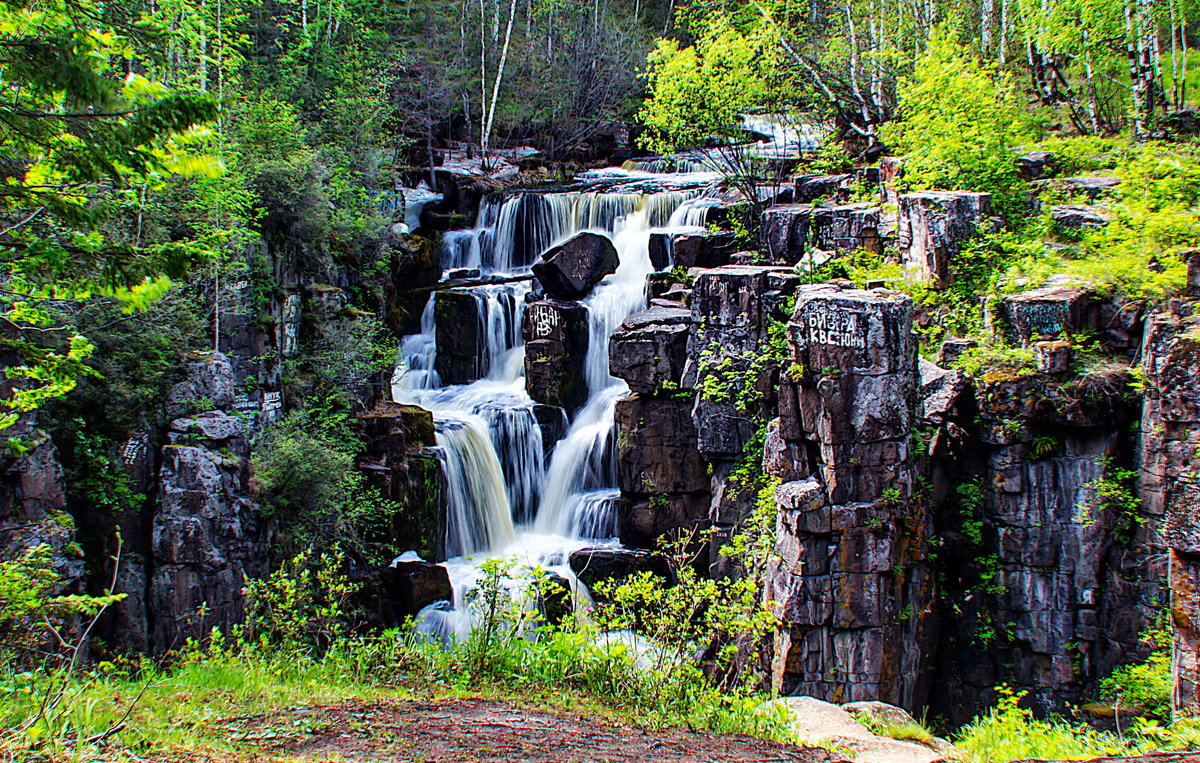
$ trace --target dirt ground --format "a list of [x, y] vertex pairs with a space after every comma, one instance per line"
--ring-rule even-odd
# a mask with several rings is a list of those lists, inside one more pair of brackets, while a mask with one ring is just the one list
[[518, 761], [522, 763], [590, 763], [636, 761], [640, 763], [735, 763], [793, 761], [832, 763], [846, 758], [822, 749], [779, 744], [746, 736], [701, 734], [684, 731], [649, 732], [600, 720], [525, 709], [502, 703], [478, 700], [448, 700], [433, 702], [352, 702], [298, 709], [289, 713], [231, 719], [222, 723], [234, 743], [247, 743], [279, 757], [317, 761], [460, 763], [483, 761]]

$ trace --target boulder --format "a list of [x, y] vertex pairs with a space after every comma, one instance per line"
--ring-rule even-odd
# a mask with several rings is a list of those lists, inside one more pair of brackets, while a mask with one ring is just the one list
[[801, 176], [796, 180], [793, 198], [794, 203], [806, 204], [821, 199], [842, 200], [837, 198], [840, 192], [849, 190], [858, 177], [852, 174], [824, 175], [809, 174]]
[[1019, 156], [1016, 161], [1018, 172], [1022, 180], [1032, 181], [1054, 176], [1057, 172], [1057, 162], [1054, 154], [1047, 151], [1034, 151]]
[[789, 725], [798, 743], [837, 747], [848, 750], [856, 763], [932, 763], [946, 760], [945, 754], [913, 741], [892, 739], [874, 734], [846, 710], [834, 704], [809, 697], [783, 697], [768, 704], [782, 706], [790, 719]]
[[768, 260], [793, 265], [801, 261], [809, 245], [809, 232], [813, 206], [805, 204], [774, 205], [765, 210], [759, 240], [759, 250]]
[[568, 564], [580, 581], [590, 588], [594, 587], [596, 583], [606, 580], [618, 580], [640, 572], [647, 571], [673, 582], [674, 577], [666, 560], [662, 557], [648, 551], [611, 547], [582, 548], [571, 553]]
[[1005, 297], [1003, 301], [1003, 313], [1015, 339], [1025, 344], [1039, 337], [1054, 337], [1064, 334], [1071, 335], [1095, 326], [1095, 315], [1092, 309], [1092, 295], [1087, 289], [1078, 287], [1061, 287], [1049, 286]]
[[899, 196], [899, 243], [902, 262], [916, 272], [918, 276], [940, 287], [948, 286], [951, 279], [950, 262], [976, 230], [991, 215], [991, 194], [961, 191], [926, 191]]
[[920, 384], [920, 396], [918, 408], [918, 417], [923, 425], [941, 425], [952, 415], [961, 397], [970, 387], [969, 380], [963, 372], [941, 368], [921, 358], [919, 362]]
[[656, 306], [628, 317], [612, 335], [609, 347], [610, 373], [626, 381], [634, 393], [650, 394], [680, 387], [687, 358], [688, 342], [693, 324], [692, 312], [681, 307], [671, 308]]
[[380, 577], [395, 609], [399, 619], [414, 616], [427, 605], [440, 601], [453, 601], [453, 590], [446, 566], [420, 561], [395, 561], [391, 565], [380, 570]]
[[1063, 204], [1051, 206], [1050, 213], [1055, 225], [1060, 231], [1077, 232], [1092, 229], [1100, 229], [1107, 225], [1111, 218], [1108, 214], [1092, 206]]
[[586, 360], [590, 340], [587, 309], [578, 303], [547, 299], [527, 303], [521, 330], [526, 342], [525, 351], [526, 388], [535, 402], [561, 408], [572, 414], [587, 401]]
[[538, 262], [532, 266], [533, 273], [549, 296], [556, 299], [575, 300], [587, 296], [595, 285], [607, 275], [615, 272], [619, 264], [619, 257], [611, 239], [605, 235], [586, 231], [577, 234], [546, 251]]

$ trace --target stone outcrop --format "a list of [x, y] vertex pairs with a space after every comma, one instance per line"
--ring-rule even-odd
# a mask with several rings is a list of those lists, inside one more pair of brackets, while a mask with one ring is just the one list
[[[918, 495], [911, 431], [916, 416], [917, 370], [911, 301], [906, 295], [882, 290], [864, 291], [828, 284], [799, 287], [788, 333], [792, 359], [804, 372], [796, 385], [796, 407], [780, 405], [780, 434], [816, 456], [811, 477], [782, 483], [775, 493], [779, 510], [774, 561], [768, 573], [768, 601], [782, 622], [775, 644], [774, 684], [788, 694], [808, 694], [841, 701], [880, 699], [912, 708], [924, 702], [930, 686], [924, 667], [932, 653], [934, 630], [934, 581], [927, 554], [932, 527], [927, 506]], [[804, 464], [786, 464], [793, 474], [804, 471]]]
[[564, 409], [572, 414], [587, 400], [586, 361], [589, 342], [588, 315], [586, 308], [578, 303], [547, 299], [527, 303], [524, 313], [522, 332], [526, 343], [525, 354], [526, 388], [536, 402]]
[[1088, 230], [1096, 230], [1105, 227], [1111, 219], [1107, 213], [1095, 207], [1084, 205], [1063, 204], [1052, 206], [1050, 210], [1051, 217], [1055, 225], [1059, 230], [1067, 232], [1082, 232]]
[[899, 244], [902, 262], [916, 272], [918, 276], [940, 287], [948, 286], [951, 279], [950, 264], [952, 257], [961, 251], [963, 245], [991, 215], [991, 194], [960, 191], [926, 191], [899, 195]]
[[249, 498], [248, 447], [240, 421], [216, 410], [195, 418], [178, 420], [172, 424], [172, 443], [163, 448], [159, 478], [161, 498], [153, 523], [152, 552], [155, 565], [150, 582], [150, 604], [155, 615], [152, 642], [157, 650], [179, 648], [188, 637], [200, 638], [217, 626], [226, 632], [244, 617], [243, 589], [247, 580], [265, 573], [267, 536], [261, 531], [258, 506]]
[[607, 275], [615, 272], [619, 263], [618, 254], [609, 236], [585, 231], [546, 251], [538, 262], [532, 266], [533, 273], [549, 296], [556, 299], [567, 300], [579, 299], [585, 296]]
[[691, 311], [683, 308], [653, 307], [626, 319], [610, 338], [610, 373], [626, 381], [634, 393], [650, 394], [661, 391], [673, 391], [681, 388], [688, 351], [689, 340], [694, 324]]
[[359, 458], [357, 466], [380, 493], [398, 503], [398, 512], [377, 530], [378, 537], [364, 538], [368, 542], [380, 542], [394, 545], [399, 551], [414, 551], [427, 559], [441, 559], [444, 528], [441, 514], [441, 469], [436, 455], [430, 448], [436, 445], [432, 413], [416, 406], [382, 402], [358, 416], [366, 444], [365, 453]]
[[858, 203], [827, 207], [817, 207], [813, 210], [811, 227], [813, 248], [844, 255], [861, 248], [877, 253], [881, 252], [883, 243], [880, 232], [881, 224], [879, 206], [872, 203]]
[[771, 261], [793, 265], [800, 262], [808, 250], [813, 207], [808, 204], [789, 204], [769, 207], [764, 213], [759, 240], [759, 251]]
[[710, 484], [706, 465], [697, 446], [698, 434], [691, 418], [691, 397], [666, 396], [662, 397], [635, 394], [617, 400], [615, 411], [617, 442], [617, 477], [622, 496], [620, 516], [620, 533], [623, 540], [634, 546], [647, 546], [655, 538], [673, 529], [698, 526], [708, 518]]
[[696, 230], [650, 233], [649, 254], [654, 268], [661, 270], [679, 267], [687, 269], [695, 267], [707, 268], [716, 267], [727, 264], [735, 248], [732, 234], [725, 232], [714, 232], [701, 229]]
[[803, 262], [810, 262], [820, 251], [835, 256], [850, 253], [861, 248], [877, 253], [882, 250], [881, 211], [879, 206], [871, 203], [857, 203], [834, 206], [813, 206], [805, 204], [774, 205], [765, 211], [759, 241], [759, 251], [771, 261], [793, 265]]
[[481, 378], [485, 341], [484, 328], [480, 325], [478, 301], [476, 295], [466, 289], [450, 289], [434, 294], [434, 307], [437, 351], [435, 359], [435, 368], [443, 384], [464, 384]]
[[1075, 334], [1096, 327], [1096, 314], [1092, 307], [1092, 295], [1088, 290], [1080, 287], [1056, 287], [1052, 286], [1032, 290], [1005, 297], [1003, 304], [1003, 313], [1015, 341], [1026, 343], [1039, 337], [1046, 338]]
[[858, 177], [854, 172], [845, 174], [829, 175], [805, 174], [796, 179], [793, 194], [793, 202], [805, 204], [820, 200], [843, 201], [839, 196], [847, 196]]
[[1147, 323], [1143, 354], [1144, 370], [1149, 383], [1142, 410], [1138, 490], [1146, 515], [1161, 521], [1162, 541], [1169, 554], [1169, 581], [1174, 639], [1175, 700], [1178, 708], [1192, 713], [1200, 708], [1200, 516], [1196, 510], [1200, 503], [1200, 390], [1200, 329], [1200, 314], [1195, 300], [1176, 305], [1173, 311], [1156, 314]]

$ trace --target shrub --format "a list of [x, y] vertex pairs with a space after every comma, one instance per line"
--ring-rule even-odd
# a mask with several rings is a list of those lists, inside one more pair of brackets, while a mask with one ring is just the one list
[[905, 182], [915, 188], [966, 189], [993, 193], [994, 207], [1005, 216], [1014, 216], [1023, 207], [1024, 184], [1018, 179], [1013, 149], [1024, 136], [1020, 127], [1023, 111], [1017, 87], [1009, 74], [988, 67], [966, 49], [948, 31], [941, 27], [933, 32], [927, 52], [917, 62], [911, 77], [901, 79], [898, 90], [899, 106], [903, 119], [886, 133], [905, 154]]
[[1002, 763], [1022, 759], [1085, 759], [1128, 752], [1128, 746], [1115, 737], [1083, 727], [1074, 726], [1057, 719], [1041, 720], [1035, 718], [1029, 709], [1020, 707], [1020, 702], [1027, 693], [1016, 693], [1007, 687], [998, 687], [1000, 697], [996, 707], [961, 730], [953, 742], [971, 754], [974, 763]]
[[1119, 701], [1122, 706], [1134, 706], [1142, 708], [1146, 716], [1164, 721], [1170, 718], [1173, 687], [1171, 668], [1171, 633], [1164, 629], [1155, 629], [1144, 634], [1143, 640], [1155, 647], [1145, 661], [1116, 668], [1109, 677], [1101, 680], [1101, 690], [1107, 699]]

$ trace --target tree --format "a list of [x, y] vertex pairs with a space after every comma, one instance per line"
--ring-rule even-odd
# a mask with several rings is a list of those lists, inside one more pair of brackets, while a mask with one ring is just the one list
[[[0, 58], [4, 96], [0, 97], [0, 152], [5, 158], [0, 203], [0, 281], [0, 338], [9, 393], [0, 403], [0, 430], [13, 426], [22, 415], [71, 390], [80, 376], [90, 372], [84, 362], [94, 348], [87, 339], [52, 321], [50, 306], [100, 293], [119, 299], [131, 310], [142, 308], [166, 291], [172, 277], [180, 277], [206, 253], [186, 240], [145, 244], [127, 228], [106, 225], [138, 201], [138, 188], [158, 187], [181, 175], [217, 174], [217, 165], [188, 147], [188, 136], [219, 113], [212, 97], [194, 92], [175, 92], [130, 70], [128, 63], [133, 51], [128, 24], [118, 28], [104, 23], [102, 10], [87, 0], [51, 0], [35, 4], [9, 3], [0, 8]], [[46, 341], [64, 335], [65, 341]]]
[[928, 50], [917, 62], [912, 76], [900, 80], [899, 105], [902, 118], [888, 133], [906, 157], [905, 180], [919, 188], [968, 189], [991, 192], [1000, 211], [1014, 211], [1022, 192], [1011, 150], [1026, 136], [1021, 129], [1022, 104], [1010, 75], [990, 68], [960, 46], [948, 32], [940, 28], [931, 37]]

